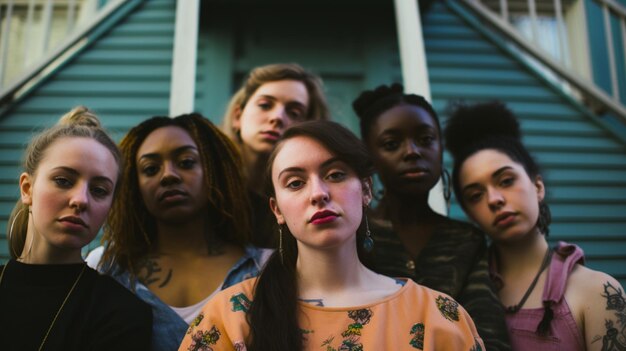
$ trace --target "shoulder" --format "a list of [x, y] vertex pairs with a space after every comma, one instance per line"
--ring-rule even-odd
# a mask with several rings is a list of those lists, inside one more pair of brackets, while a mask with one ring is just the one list
[[594, 270], [579, 264], [576, 264], [573, 269], [568, 280], [567, 289], [568, 294], [571, 291], [584, 300], [588, 301], [599, 300], [604, 300], [604, 295], [610, 294], [610, 291], [623, 291], [623, 289], [619, 282], [614, 278], [606, 273]]
[[100, 308], [104, 308], [122, 312], [124, 314], [130, 314], [135, 316], [140, 315], [151, 316], [151, 307], [113, 278], [107, 275], [102, 274], [92, 269], [90, 269], [94, 282], [93, 297]]
[[484, 233], [479, 228], [472, 224], [467, 222], [462, 221], [448, 217], [444, 217], [441, 223], [439, 224], [438, 229], [443, 232], [448, 233], [456, 238], [461, 239], [461, 238], [465, 239], [470, 238], [480, 242], [484, 242], [486, 237]]

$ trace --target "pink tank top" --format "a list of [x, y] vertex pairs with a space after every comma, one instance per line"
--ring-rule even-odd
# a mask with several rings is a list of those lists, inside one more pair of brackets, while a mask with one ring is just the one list
[[577, 263], [584, 264], [584, 255], [582, 249], [576, 245], [563, 242], [559, 242], [552, 256], [542, 298], [544, 303], [550, 302], [553, 313], [553, 318], [550, 323], [548, 335], [542, 336], [537, 333], [537, 328], [544, 315], [544, 308], [521, 309], [517, 313], [505, 315], [507, 325], [509, 332], [512, 350], [520, 351], [522, 350], [539, 351], [565, 350], [569, 351], [585, 350], [584, 338], [577, 326], [571, 311], [564, 297], [567, 278]]

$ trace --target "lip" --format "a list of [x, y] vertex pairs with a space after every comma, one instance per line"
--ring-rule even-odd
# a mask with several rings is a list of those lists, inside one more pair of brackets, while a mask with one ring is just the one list
[[279, 139], [281, 135], [281, 133], [275, 130], [266, 130], [259, 133], [266, 139], [270, 140], [275, 141]]
[[409, 178], [416, 178], [421, 177], [427, 174], [430, 171], [426, 168], [422, 167], [413, 167], [401, 171], [400, 174], [401, 176]]
[[496, 227], [505, 227], [511, 224], [516, 219], [517, 215], [517, 213], [513, 212], [505, 212], [496, 216], [495, 220], [493, 222], [493, 226]]
[[78, 227], [87, 228], [88, 230], [89, 227], [80, 217], [76, 216], [64, 216], [66, 217], [59, 218], [58, 221], [69, 227], [73, 227], [80, 228]]
[[161, 201], [175, 201], [180, 200], [187, 197], [188, 196], [187, 192], [177, 189], [172, 189], [164, 191], [158, 195], [158, 200]]
[[310, 223], [318, 225], [328, 223], [333, 221], [340, 216], [336, 213], [332, 211], [328, 210], [323, 210], [317, 212], [313, 215], [309, 221]]

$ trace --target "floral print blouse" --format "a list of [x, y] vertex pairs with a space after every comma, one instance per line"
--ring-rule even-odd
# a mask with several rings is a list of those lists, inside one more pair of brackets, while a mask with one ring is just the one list
[[[449, 296], [419, 285], [408, 279], [402, 288], [395, 293], [383, 299], [366, 305], [353, 307], [323, 307], [301, 302], [299, 321], [303, 334], [305, 350], [322, 350], [326, 351], [353, 350], [484, 350], [484, 343], [477, 333], [475, 325], [465, 310]], [[253, 290], [256, 278], [252, 278], [222, 291], [206, 304], [202, 312], [191, 325], [178, 351], [246, 350], [245, 342], [249, 332], [246, 315], [254, 295]]]

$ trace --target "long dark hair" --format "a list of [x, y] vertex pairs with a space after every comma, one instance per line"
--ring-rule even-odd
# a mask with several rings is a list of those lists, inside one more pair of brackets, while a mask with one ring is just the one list
[[207, 213], [211, 227], [210, 233], [206, 233], [207, 251], [211, 250], [211, 233], [218, 235], [221, 240], [243, 246], [250, 242], [249, 206], [242, 171], [242, 161], [236, 147], [225, 134], [220, 131], [213, 123], [199, 114], [193, 113], [172, 118], [156, 116], [144, 121], [130, 130], [120, 143], [120, 147], [124, 160], [123, 181], [120, 185], [120, 193], [114, 200], [108, 222], [102, 239], [106, 246], [102, 261], [103, 267], [111, 267], [110, 263], [114, 262], [124, 271], [128, 271], [132, 278], [136, 277], [140, 263], [149, 254], [151, 245], [157, 240], [155, 219], [149, 212], [143, 202], [139, 186], [136, 159], [138, 149], [146, 138], [155, 130], [163, 127], [174, 126], [180, 127], [188, 133], [197, 145], [208, 191], [207, 195], [209, 202]]
[[[479, 151], [486, 149], [494, 149], [506, 154], [511, 160], [522, 165], [530, 179], [535, 180], [541, 173], [539, 166], [521, 140], [522, 136], [520, 127], [516, 116], [503, 102], [493, 101], [470, 105], [458, 103], [449, 107], [451, 114], [444, 132], [446, 147], [454, 157], [452, 177], [452, 183], [454, 192], [462, 207], [465, 207], [462, 200], [459, 177], [459, 172], [466, 159]], [[551, 214], [548, 205], [542, 200], [539, 204], [539, 216], [537, 224], [538, 229], [547, 237], [549, 233], [549, 225], [551, 221]]]
[[[298, 254], [296, 239], [292, 236], [287, 226], [283, 224], [283, 255], [278, 250], [271, 256], [256, 283], [253, 301], [247, 316], [251, 332], [247, 341], [248, 349], [252, 351], [271, 350], [302, 350], [303, 346], [302, 332], [298, 322], [298, 299], [296, 265]], [[287, 129], [268, 160], [266, 173], [268, 197], [275, 197], [271, 174], [273, 161], [284, 145], [285, 141], [300, 136], [309, 137], [319, 142], [334, 155], [344, 162], [363, 180], [368, 179], [373, 174], [373, 167], [365, 146], [353, 133], [338, 123], [327, 121], [310, 121], [295, 125]], [[364, 219], [357, 230], [357, 249], [361, 259], [366, 254], [361, 250], [365, 232]]]

